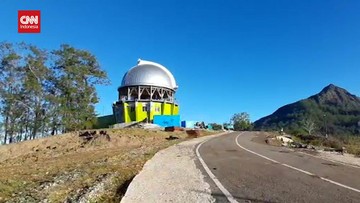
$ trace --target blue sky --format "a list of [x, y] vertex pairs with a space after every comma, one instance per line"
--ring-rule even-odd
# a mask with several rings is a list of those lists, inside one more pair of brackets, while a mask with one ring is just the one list
[[[319, 1], [313, 0], [281, 0], [224, 1], [156, 0], [148, 1], [128, 0], [124, 1], [114, 0], [64, 0], [60, 1], [50, 0], [1, 0], [0, 7], [0, 41], [19, 42], [24, 41], [48, 49], [58, 48], [60, 44], [67, 43], [81, 49], [86, 49], [96, 55], [103, 69], [107, 71], [111, 82], [110, 86], [98, 87], [100, 102], [97, 106], [97, 112], [101, 115], [112, 113], [111, 104], [117, 97], [117, 88], [120, 84], [123, 75], [128, 69], [136, 64], [138, 58], [157, 62], [167, 67], [174, 75], [179, 86], [177, 97], [180, 104], [182, 119], [215, 122], [227, 122], [233, 113], [248, 111], [253, 121], [271, 113], [281, 106], [309, 96], [318, 92], [330, 82], [346, 89], [360, 97], [360, 1], [326, 0]], [[41, 34], [17, 34], [17, 10], [41, 10], [42, 26]]]

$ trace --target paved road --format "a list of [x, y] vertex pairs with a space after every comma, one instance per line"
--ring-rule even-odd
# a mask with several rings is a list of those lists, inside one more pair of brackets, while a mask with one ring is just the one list
[[[353, 167], [343, 165], [291, 151], [285, 148], [270, 146], [252, 140], [261, 135], [259, 132], [236, 132], [212, 139], [202, 144], [198, 149], [198, 154], [211, 172], [216, 177], [215, 181], [210, 178], [200, 161], [197, 166], [201, 168], [206, 177], [206, 181], [211, 185], [212, 195], [216, 198], [218, 202], [228, 202], [231, 196], [238, 202], [360, 202], [360, 169]], [[231, 194], [226, 196], [216, 183], [218, 180], [224, 189]]]

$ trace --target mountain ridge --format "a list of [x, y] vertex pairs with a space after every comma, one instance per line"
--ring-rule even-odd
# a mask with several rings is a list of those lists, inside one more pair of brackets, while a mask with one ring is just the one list
[[315, 133], [320, 134], [325, 134], [329, 133], [333, 135], [360, 135], [360, 98], [357, 96], [350, 93], [345, 89], [337, 86], [333, 84], [329, 84], [318, 93], [304, 99], [282, 106], [273, 113], [254, 122], [255, 129], [260, 130], [279, 130], [281, 127], [288, 131], [298, 134], [303, 134], [307, 132], [304, 129], [304, 121], [310, 121], [314, 123], [316, 127]]

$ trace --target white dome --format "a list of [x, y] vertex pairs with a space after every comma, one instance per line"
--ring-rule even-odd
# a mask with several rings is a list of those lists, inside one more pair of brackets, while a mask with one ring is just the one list
[[132, 68], [124, 75], [122, 80], [121, 87], [132, 86], [137, 86], [142, 85], [163, 87], [175, 90], [177, 89], [177, 87], [175, 79], [171, 72], [163, 66], [157, 63], [152, 62], [139, 59], [137, 65]]

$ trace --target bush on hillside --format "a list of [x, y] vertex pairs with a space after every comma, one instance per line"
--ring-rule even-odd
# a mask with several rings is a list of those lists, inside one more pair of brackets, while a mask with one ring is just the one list
[[323, 138], [322, 143], [323, 146], [332, 148], [337, 149], [341, 149], [344, 145], [341, 141], [335, 138], [329, 138], [327, 139]]

